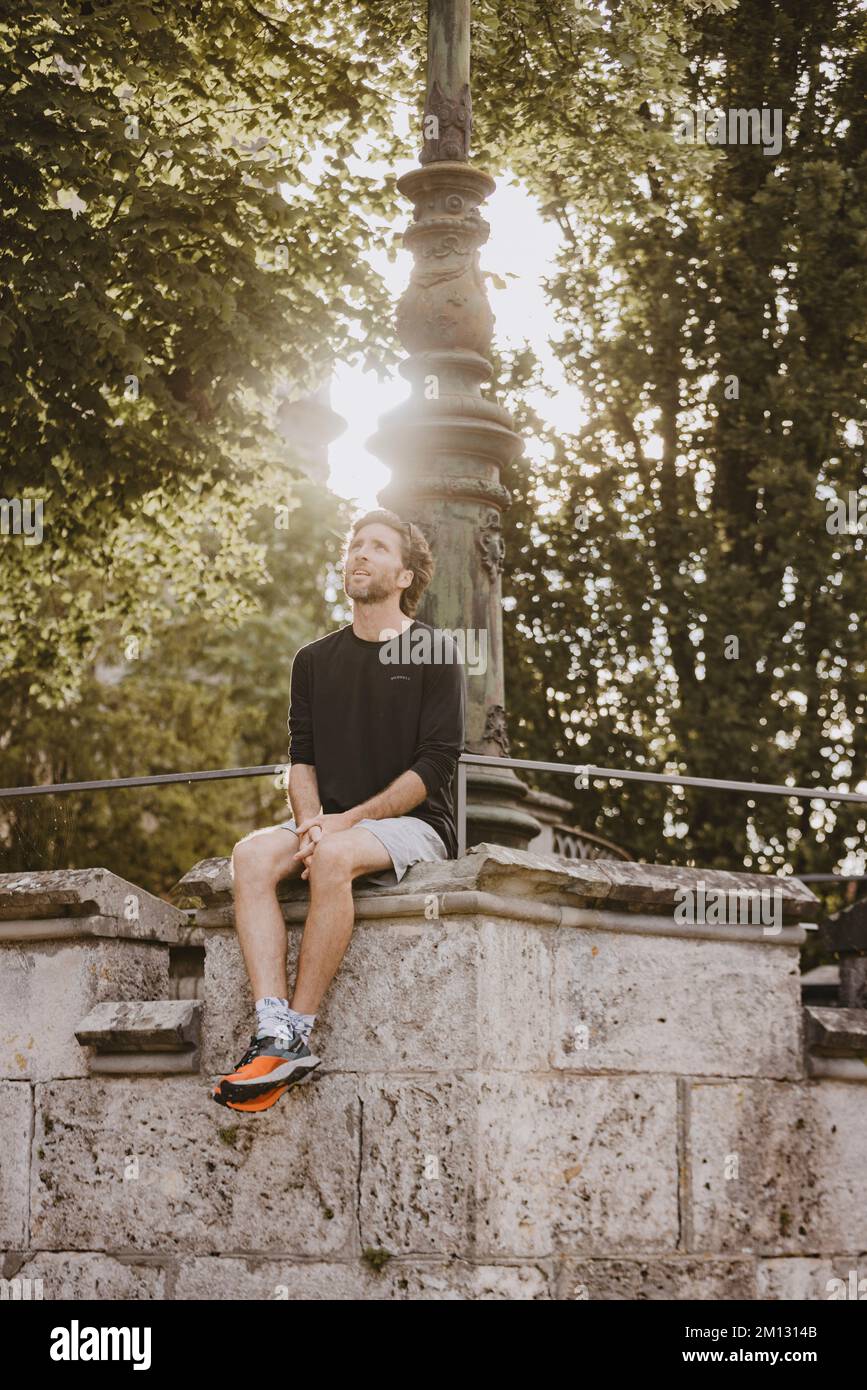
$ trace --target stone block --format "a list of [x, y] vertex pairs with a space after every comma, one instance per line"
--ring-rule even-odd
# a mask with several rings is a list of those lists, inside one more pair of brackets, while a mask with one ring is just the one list
[[35, 942], [22, 944], [0, 943], [0, 1075], [36, 1081], [88, 1075], [89, 1055], [75, 1038], [75, 1028], [96, 1004], [104, 1000], [161, 998], [169, 994], [169, 947], [160, 943], [88, 937], [80, 940]]
[[31, 1087], [26, 1083], [0, 1080], [0, 1247], [7, 1249], [24, 1249], [28, 1238], [28, 1200], [30, 1173], [30, 1151], [33, 1120], [33, 1103]]
[[787, 1257], [757, 1261], [757, 1286], [759, 1299], [772, 1300], [821, 1301], [867, 1301], [867, 1249], [856, 1255], [832, 1255], [811, 1257]]
[[[202, 1018], [202, 1070], [204, 1074], [221, 1074], [232, 1068], [248, 1044], [251, 1033], [255, 1032], [255, 1006], [238, 938], [233, 929], [208, 929], [205, 942], [204, 985], [204, 1008]], [[294, 970], [300, 937], [290, 931], [288, 957], [291, 966]]]
[[91, 1073], [125, 1074], [136, 1073], [152, 1074], [163, 1073], [197, 1072], [199, 1068], [200, 1016], [202, 1005], [196, 1000], [154, 1000], [150, 1001], [109, 1001], [96, 1006], [78, 1026], [75, 1035], [79, 1042], [96, 1049], [90, 1060]]
[[[423, 918], [359, 922], [317, 1017], [312, 1045], [332, 1069], [362, 1073], [390, 1069], [447, 1070], [472, 1065], [478, 1051], [476, 1008], [478, 939], [469, 919], [429, 921]], [[206, 944], [203, 1070], [215, 1074], [233, 1065], [254, 1030], [255, 1008], [240, 947], [235, 930], [209, 929]], [[290, 996], [296, 973], [302, 928], [292, 924], [288, 930], [287, 960]]]
[[76, 1028], [76, 1037], [84, 1045], [91, 1045], [103, 1051], [162, 1051], [175, 1052], [194, 1047], [198, 1044], [200, 1007], [195, 1001], [150, 1000], [146, 1001], [107, 1001], [97, 1005]]
[[[477, 1301], [550, 1301], [553, 1297], [552, 1282], [543, 1264], [539, 1262], [523, 1264], [493, 1263], [488, 1264], [480, 1263], [470, 1268], [460, 1286], [462, 1299]], [[436, 1297], [435, 1290], [425, 1296]]]
[[863, 1250], [867, 1245], [867, 1088], [832, 1081], [789, 1083], [756, 1080], [742, 1083], [688, 1083], [687, 1128], [687, 1231], [691, 1249], [708, 1252], [735, 1251], [765, 1255], [812, 1254], [827, 1251]]
[[202, 1256], [181, 1259], [174, 1291], [174, 1299], [193, 1301], [219, 1300], [236, 1301], [358, 1301], [395, 1297], [393, 1280], [386, 1275], [376, 1273], [361, 1259], [346, 1261], [297, 1260], [275, 1257]]
[[359, 1184], [359, 1225], [362, 1248], [383, 1248], [392, 1254], [467, 1253], [472, 1243], [472, 1192], [476, 1130], [476, 1086], [458, 1076], [405, 1078], [369, 1076], [359, 1079], [359, 1094], [362, 1104], [362, 1153]]
[[552, 933], [551, 1066], [569, 1071], [804, 1077], [798, 948], [598, 931], [562, 927]]
[[677, 1105], [675, 1080], [663, 1077], [538, 1077], [489, 1074], [478, 1077], [478, 1141], [475, 1188], [476, 1256], [545, 1256], [564, 1253], [603, 1254], [676, 1251], [678, 1236]]
[[548, 926], [535, 926], [506, 920], [478, 918], [478, 1068], [483, 1070], [524, 1071], [548, 1070], [551, 1045], [552, 952], [556, 931]]
[[42, 1296], [44, 1301], [117, 1300], [164, 1300], [167, 1296], [169, 1270], [161, 1266], [104, 1254], [42, 1252], [26, 1260], [16, 1273], [16, 1277], [42, 1281]]
[[756, 1262], [750, 1258], [726, 1259], [680, 1255], [678, 1256], [612, 1259], [564, 1259], [558, 1271], [556, 1296], [559, 1300], [596, 1301], [685, 1301], [754, 1300], [756, 1296]]
[[422, 917], [407, 920], [365, 921], [357, 924], [339, 971], [328, 992], [313, 1038], [331, 1067], [362, 1073], [393, 1069], [450, 1073], [473, 1066], [477, 1055], [477, 935], [468, 919], [428, 921]]
[[188, 1300], [347, 1301], [386, 1301], [543, 1300], [550, 1297], [547, 1275], [536, 1265], [473, 1265], [463, 1260], [418, 1262], [406, 1257], [388, 1259], [378, 1271], [364, 1258], [332, 1263], [317, 1261], [294, 1262], [254, 1258], [204, 1257], [181, 1262], [173, 1297]]
[[37, 1112], [31, 1204], [32, 1250], [207, 1254], [215, 1249], [324, 1257], [345, 1251], [355, 1235], [354, 1204], [358, 1170], [359, 1116], [354, 1080], [331, 1075], [292, 1090], [270, 1111], [249, 1117], [214, 1104], [208, 1082], [180, 1078], [100, 1079], [51, 1082], [37, 1087]]
[[806, 1036], [808, 1044], [814, 1052], [829, 1056], [852, 1056], [867, 1060], [867, 1009], [807, 1006], [804, 1011], [806, 1023]]

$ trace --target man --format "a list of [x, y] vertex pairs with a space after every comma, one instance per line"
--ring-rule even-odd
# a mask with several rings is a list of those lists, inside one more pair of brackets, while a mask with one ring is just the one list
[[[416, 620], [414, 614], [433, 573], [433, 558], [421, 530], [389, 511], [377, 510], [358, 520], [349, 535], [344, 565], [344, 588], [353, 605], [353, 622], [299, 649], [292, 665], [289, 719], [290, 736], [288, 797], [294, 816], [279, 825], [251, 833], [234, 847], [233, 864], [236, 925], [256, 1004], [257, 1030], [235, 1070], [217, 1080], [213, 1099], [235, 1110], [253, 1112], [270, 1108], [290, 1086], [303, 1081], [320, 1062], [307, 1046], [318, 1009], [348, 946], [354, 925], [353, 880], [362, 877], [375, 884], [396, 884], [414, 862], [457, 857], [457, 842], [452, 791], [453, 773], [464, 744], [466, 684], [457, 648], [450, 636]], [[292, 1007], [288, 1003], [285, 926], [275, 891], [282, 878], [299, 876], [310, 883], [310, 903], [301, 944]]]

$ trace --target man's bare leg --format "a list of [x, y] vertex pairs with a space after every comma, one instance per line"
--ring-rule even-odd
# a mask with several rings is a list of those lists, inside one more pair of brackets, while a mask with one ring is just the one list
[[303, 861], [294, 857], [299, 847], [299, 838], [294, 832], [281, 827], [271, 827], [249, 834], [235, 846], [232, 859], [234, 882], [235, 924], [255, 1000], [269, 997], [288, 998], [286, 965], [287, 930], [276, 894], [276, 886], [283, 878], [299, 876], [304, 867]]
[[378, 838], [366, 828], [357, 826], [349, 830], [335, 832], [324, 837], [317, 845], [309, 860], [310, 904], [300, 949], [295, 990], [291, 1006], [298, 1013], [316, 1014], [349, 944], [354, 926], [353, 878], [393, 867], [390, 854]]

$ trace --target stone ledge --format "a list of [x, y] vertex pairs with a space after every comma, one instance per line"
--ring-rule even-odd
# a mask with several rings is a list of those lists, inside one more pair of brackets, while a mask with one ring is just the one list
[[80, 1044], [94, 1046], [98, 1052], [179, 1052], [198, 1046], [202, 1005], [199, 1001], [181, 1000], [158, 1000], [154, 1001], [105, 1001], [97, 1004], [73, 1031]]
[[867, 1057], [867, 1009], [807, 1006], [805, 1010], [806, 1040], [814, 1052], [826, 1055]]
[[805, 1038], [808, 1051], [807, 1070], [810, 1078], [860, 1083], [867, 1083], [867, 1009], [814, 1006], [804, 1006]]
[[202, 1005], [197, 1001], [158, 1000], [154, 1001], [106, 1001], [97, 1005], [74, 1030], [78, 1043], [97, 1049], [90, 1059], [90, 1072], [104, 1074], [173, 1074], [196, 1073], [200, 1068], [200, 1029]]
[[[810, 923], [790, 923], [768, 935], [760, 925], [675, 922], [673, 917], [634, 911], [564, 905], [490, 892], [466, 891], [439, 893], [402, 893], [399, 886], [355, 894], [355, 920], [371, 927], [383, 920], [385, 929], [395, 931], [422, 917], [432, 922], [471, 916], [494, 920], [503, 919], [524, 925], [582, 928], [609, 932], [728, 942], [743, 942], [774, 946], [801, 946], [807, 939], [806, 932], [816, 928]], [[206, 944], [214, 929], [234, 929], [234, 909], [231, 898], [220, 905], [198, 909], [193, 915], [196, 925], [189, 940], [195, 944]], [[304, 925], [309, 905], [307, 893], [280, 899], [286, 926]]]
[[[454, 894], [471, 891], [507, 895], [528, 901], [560, 906], [579, 905], [661, 913], [676, 906], [678, 889], [729, 892], [779, 891], [783, 922], [798, 923], [814, 914], [819, 902], [810, 890], [796, 878], [601, 860], [575, 861], [565, 856], [541, 855], [484, 842], [459, 859], [413, 865], [400, 884], [390, 887], [357, 884], [353, 892], [357, 900], [394, 899], [412, 894]], [[173, 897], [188, 906], [210, 910], [232, 903], [231, 861], [227, 858], [211, 858], [195, 864], [174, 888]], [[300, 880], [283, 880], [277, 895], [287, 904], [306, 901], [310, 888]]]
[[100, 936], [187, 944], [191, 931], [187, 916], [177, 908], [103, 868], [0, 874], [0, 940], [8, 941]]

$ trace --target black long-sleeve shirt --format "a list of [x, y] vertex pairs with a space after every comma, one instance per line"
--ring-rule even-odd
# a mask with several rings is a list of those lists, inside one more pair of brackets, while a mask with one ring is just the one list
[[[429, 823], [443, 839], [451, 859], [458, 855], [451, 777], [465, 745], [466, 677], [454, 641], [445, 633], [415, 619], [403, 638], [383, 642], [360, 639], [349, 624], [298, 649], [292, 664], [289, 719], [289, 762], [314, 765], [324, 813], [342, 813], [377, 795], [406, 770], [416, 771], [428, 791], [426, 799], [406, 813]], [[427, 661], [400, 660], [415, 632], [428, 630]], [[383, 663], [379, 653], [386, 648], [393, 661]]]

